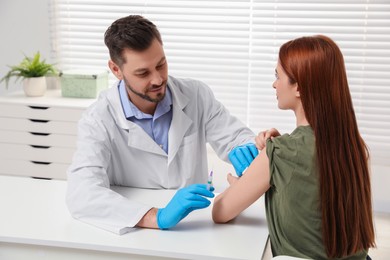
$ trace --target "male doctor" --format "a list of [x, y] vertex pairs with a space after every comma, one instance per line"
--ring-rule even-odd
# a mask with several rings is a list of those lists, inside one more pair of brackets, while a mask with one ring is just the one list
[[[257, 150], [253, 144], [255, 135], [237, 119], [229, 114], [223, 105], [215, 99], [209, 87], [201, 82], [189, 79], [180, 79], [168, 76], [168, 66], [160, 33], [154, 24], [141, 16], [132, 15], [116, 20], [105, 32], [105, 43], [109, 49], [110, 57], [108, 65], [112, 72], [119, 80], [117, 84], [100, 95], [98, 100], [85, 112], [79, 122], [78, 147], [68, 171], [67, 205], [73, 217], [80, 220], [118, 234], [126, 233], [133, 227], [141, 227], [167, 229], [174, 226], [192, 211], [210, 206], [209, 199], [215, 195], [206, 186], [208, 173], [206, 143], [209, 143], [219, 156], [226, 161], [229, 156], [239, 176], [257, 154]], [[150, 205], [145, 205], [124, 197], [110, 189], [110, 185], [115, 185], [154, 189], [179, 189], [165, 208], [156, 208]]]

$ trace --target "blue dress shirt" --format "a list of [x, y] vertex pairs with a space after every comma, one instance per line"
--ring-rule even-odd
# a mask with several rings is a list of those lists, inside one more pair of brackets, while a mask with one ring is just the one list
[[168, 154], [168, 133], [172, 118], [172, 98], [171, 93], [168, 86], [167, 88], [165, 97], [157, 105], [154, 115], [146, 114], [141, 111], [129, 100], [124, 81], [120, 81], [119, 85], [118, 85], [122, 107], [126, 118], [130, 121], [138, 125]]

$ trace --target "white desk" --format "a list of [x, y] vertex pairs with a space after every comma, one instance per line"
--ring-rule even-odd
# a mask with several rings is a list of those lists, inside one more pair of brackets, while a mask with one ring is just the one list
[[[0, 176], [0, 260], [39, 259], [71, 260], [80, 259], [172, 259], [176, 258], [195, 259], [261, 259], [268, 233], [265, 217], [263, 199], [257, 202], [230, 224], [213, 224], [211, 217], [211, 207], [193, 212], [175, 227], [169, 230], [136, 229], [124, 235], [120, 236], [97, 228], [73, 219], [68, 212], [65, 202], [66, 181], [58, 180], [42, 180], [25, 177]], [[125, 188], [114, 188], [122, 194], [157, 207], [164, 206], [170, 199], [176, 191], [168, 190], [148, 190]]]

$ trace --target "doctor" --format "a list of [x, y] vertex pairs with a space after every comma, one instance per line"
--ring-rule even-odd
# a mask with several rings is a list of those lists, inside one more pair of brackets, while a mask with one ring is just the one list
[[[219, 157], [227, 161], [229, 156], [239, 176], [257, 154], [257, 150], [253, 144], [255, 135], [237, 119], [229, 114], [223, 105], [215, 99], [209, 87], [201, 82], [190, 79], [180, 79], [168, 76], [168, 65], [159, 31], [153, 23], [141, 16], [132, 15], [116, 20], [105, 33], [105, 41], [110, 53], [109, 67], [120, 82], [101, 94], [99, 98], [84, 114], [79, 123], [77, 150], [68, 171], [67, 205], [73, 217], [106, 230], [119, 234], [127, 233], [132, 227], [141, 227], [166, 229], [174, 226], [192, 211], [209, 206], [213, 193], [206, 188], [207, 176], [207, 159], [206, 142], [210, 144]], [[179, 189], [165, 208], [156, 208], [151, 205], [145, 205], [124, 197], [110, 189], [110, 185], [115, 185], [154, 189]]]

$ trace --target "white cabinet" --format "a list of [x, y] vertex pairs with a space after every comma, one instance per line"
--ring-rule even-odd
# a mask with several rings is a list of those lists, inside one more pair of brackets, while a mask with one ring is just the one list
[[48, 90], [44, 97], [26, 97], [23, 92], [17, 92], [4, 96], [0, 96], [0, 174], [29, 176], [43, 178], [66, 179], [66, 170], [71, 162], [74, 153], [76, 148], [77, 130], [77, 124], [84, 110], [96, 100], [94, 99], [88, 99], [66, 98], [62, 97], [60, 90]]

